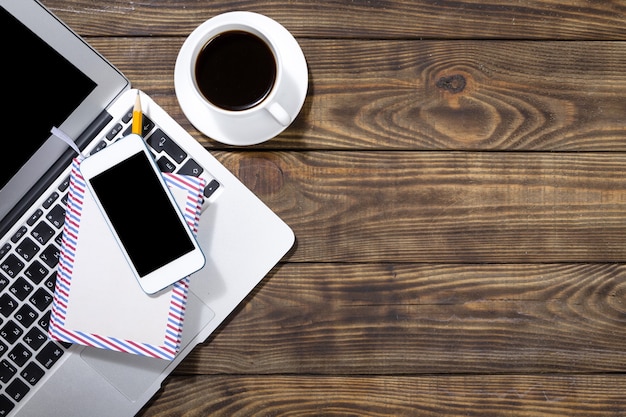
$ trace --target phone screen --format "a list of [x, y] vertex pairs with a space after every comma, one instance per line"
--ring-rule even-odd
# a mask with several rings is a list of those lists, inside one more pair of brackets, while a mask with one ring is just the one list
[[140, 152], [95, 176], [90, 181], [92, 187], [136, 270], [141, 278], [194, 249], [193, 243], [165, 191], [151, 165], [147, 155]]

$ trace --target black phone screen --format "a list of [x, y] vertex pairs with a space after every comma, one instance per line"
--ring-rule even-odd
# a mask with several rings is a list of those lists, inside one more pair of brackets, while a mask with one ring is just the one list
[[140, 152], [95, 176], [90, 181], [91, 185], [137, 272], [141, 278], [194, 249], [194, 245], [177, 214], [151, 165], [147, 155]]

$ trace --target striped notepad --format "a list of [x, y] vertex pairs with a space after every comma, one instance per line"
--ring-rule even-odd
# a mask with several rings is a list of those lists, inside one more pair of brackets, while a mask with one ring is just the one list
[[[154, 295], [148, 295], [142, 291], [93, 199], [87, 190], [79, 169], [80, 161], [75, 159], [72, 167], [57, 277], [49, 328], [49, 336], [54, 339], [78, 344], [170, 360], [174, 358], [180, 346], [184, 315], [189, 285], [188, 278], [183, 279], [172, 286]], [[196, 233], [201, 209], [204, 181], [198, 178], [164, 173], [164, 178], [192, 230]], [[129, 207], [129, 211], [138, 216], [144, 215], [151, 207]]]

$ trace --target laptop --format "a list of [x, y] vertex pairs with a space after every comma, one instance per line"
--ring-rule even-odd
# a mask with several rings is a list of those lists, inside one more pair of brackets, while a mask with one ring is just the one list
[[158, 391], [164, 379], [197, 345], [208, 337], [292, 247], [295, 239], [291, 229], [148, 96], [142, 93], [143, 133], [161, 170], [203, 177], [207, 184], [197, 238], [206, 257], [206, 266], [191, 277], [181, 347], [175, 359], [170, 361], [71, 344], [62, 344], [47, 337], [47, 328], [56, 276], [61, 233], [71, 160], [76, 154], [63, 142], [49, 133], [55, 126], [75, 140], [83, 153], [91, 155], [129, 132], [133, 105], [138, 91], [131, 89], [129, 80], [36, 0], [0, 0], [4, 83], [15, 86], [13, 93], [4, 92], [3, 141], [8, 150], [3, 153], [0, 176], [0, 416], [133, 416]]

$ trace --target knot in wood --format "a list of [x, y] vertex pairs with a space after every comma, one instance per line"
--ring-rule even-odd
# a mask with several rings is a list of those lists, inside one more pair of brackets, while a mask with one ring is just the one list
[[284, 174], [277, 161], [252, 155], [248, 156], [244, 156], [239, 162], [239, 167], [238, 171], [240, 180], [253, 191], [262, 196], [272, 195], [280, 191], [284, 184]]
[[464, 76], [459, 74], [454, 75], [442, 77], [436, 82], [436, 86], [450, 92], [454, 94], [459, 93], [463, 91], [466, 85], [466, 80]]

